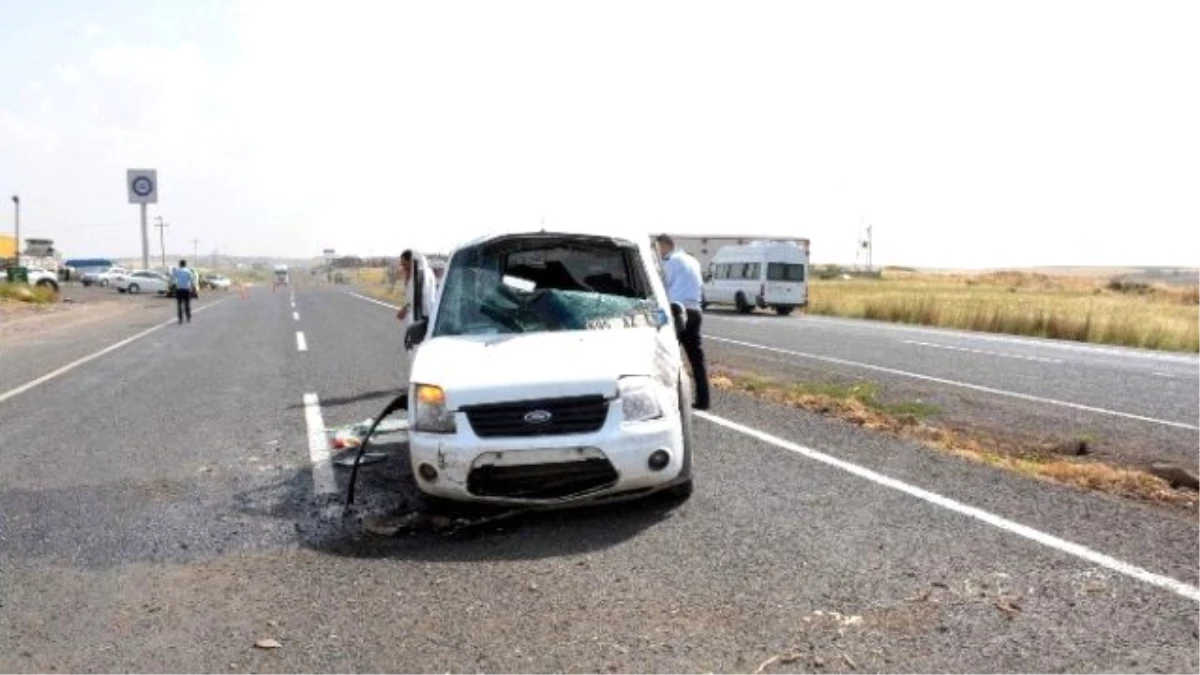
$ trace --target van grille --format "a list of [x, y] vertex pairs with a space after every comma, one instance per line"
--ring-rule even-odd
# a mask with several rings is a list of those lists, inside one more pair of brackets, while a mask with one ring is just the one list
[[[468, 406], [462, 409], [476, 435], [480, 437], [517, 437], [574, 434], [596, 432], [603, 426], [608, 414], [609, 402], [602, 396], [588, 396], [535, 400]], [[540, 417], [546, 420], [539, 422], [526, 419], [533, 412], [535, 420]]]
[[596, 458], [577, 461], [542, 464], [506, 466], [483, 466], [472, 469], [468, 477], [467, 488], [470, 493], [478, 496], [535, 499], [553, 499], [567, 497], [616, 485], [618, 478], [616, 470], [607, 459]]

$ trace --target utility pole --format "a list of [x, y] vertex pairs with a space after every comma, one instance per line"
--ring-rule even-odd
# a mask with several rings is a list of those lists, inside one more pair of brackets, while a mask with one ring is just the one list
[[193, 245], [193, 255], [192, 257], [193, 261], [193, 265], [199, 264], [198, 257], [198, 239], [194, 239], [190, 241]]
[[160, 231], [160, 240], [161, 262], [163, 269], [167, 268], [165, 257], [165, 228], [169, 226], [168, 224], [164, 222], [162, 216], [160, 215], [156, 217], [156, 226]]
[[14, 205], [15, 253], [15, 262], [14, 266], [18, 267], [21, 266], [21, 245], [20, 222], [20, 200], [18, 195], [12, 195], [12, 201]]
[[873, 260], [872, 226], [867, 226], [867, 264], [868, 272], [872, 272], [873, 268], [872, 264]]

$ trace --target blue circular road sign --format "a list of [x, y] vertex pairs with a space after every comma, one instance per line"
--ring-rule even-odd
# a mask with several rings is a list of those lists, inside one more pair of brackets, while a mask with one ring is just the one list
[[153, 192], [153, 183], [151, 179], [145, 176], [138, 176], [132, 181], [131, 188], [134, 194], [140, 197], [145, 197], [149, 195]]

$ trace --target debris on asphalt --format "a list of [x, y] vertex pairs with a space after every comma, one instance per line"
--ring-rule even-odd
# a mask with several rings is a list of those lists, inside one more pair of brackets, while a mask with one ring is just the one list
[[776, 663], [786, 664], [790, 664], [795, 662], [802, 658], [802, 654], [797, 652], [785, 654], [778, 654], [771, 657], [765, 661], [754, 671], [756, 675], [760, 675], [765, 672], [766, 668]]
[[282, 648], [282, 644], [277, 640], [268, 638], [269, 639], [261, 639], [256, 642], [254, 646], [259, 649], [263, 649], [265, 650]]
[[841, 656], [843, 660], [850, 669], [854, 670], [858, 670], [858, 665], [851, 658], [848, 654], [843, 653]]
[[1012, 618], [1021, 611], [1020, 605], [1015, 602], [1003, 597], [1001, 597], [994, 602], [994, 606], [1003, 612], [1008, 618]]
[[914, 603], [917, 602], [926, 602], [931, 598], [932, 594], [932, 589], [926, 589], [917, 595], [906, 599], [906, 602]]
[[[391, 453], [380, 451], [371, 451], [364, 453], [358, 464], [363, 466], [384, 461], [391, 456]], [[332, 461], [334, 465], [348, 468], [353, 466], [355, 462], [356, 453], [346, 453]]]
[[422, 514], [414, 511], [403, 515], [389, 514], [379, 514], [364, 516], [362, 520], [363, 529], [368, 533], [380, 536], [393, 536], [404, 530], [415, 530], [419, 527]]
[[464, 530], [507, 519], [526, 512], [526, 509], [515, 509], [492, 515], [465, 516], [451, 517], [446, 515], [417, 511], [400, 514], [393, 513], [364, 515], [361, 519], [363, 529], [370, 534], [387, 537], [394, 536], [403, 533], [431, 532], [452, 535]]
[[[372, 417], [361, 422], [342, 426], [327, 430], [333, 450], [347, 450], [358, 447], [363, 441], [374, 421]], [[376, 442], [380, 437], [408, 432], [408, 420], [403, 418], [382, 420], [372, 435], [372, 442]]]
[[1195, 473], [1171, 463], [1155, 462], [1150, 465], [1149, 473], [1160, 478], [1170, 484], [1171, 489], [1182, 487], [1195, 491], [1200, 491], [1200, 478]]

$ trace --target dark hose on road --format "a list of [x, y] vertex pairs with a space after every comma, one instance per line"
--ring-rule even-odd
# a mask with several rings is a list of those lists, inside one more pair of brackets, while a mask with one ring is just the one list
[[365, 435], [356, 455], [349, 481], [347, 499], [345, 505], [344, 515], [348, 515], [354, 500], [356, 482], [359, 465], [373, 434], [378, 426], [383, 420], [399, 410], [408, 409], [408, 394], [405, 390], [387, 405], [381, 413], [374, 421]]

